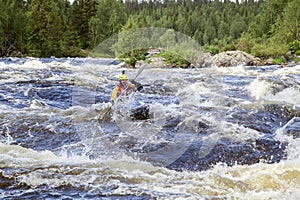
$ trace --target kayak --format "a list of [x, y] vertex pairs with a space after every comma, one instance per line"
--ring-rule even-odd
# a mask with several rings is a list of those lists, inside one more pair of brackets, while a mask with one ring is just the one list
[[[129, 110], [125, 113], [127, 113], [131, 120], [146, 120], [151, 118], [150, 110], [150, 106], [140, 101], [135, 101], [130, 107], [124, 108]], [[102, 121], [110, 121], [114, 112], [115, 109], [119, 110], [120, 108], [121, 107], [115, 108], [117, 107], [113, 106], [110, 104], [112, 106], [108, 106], [98, 110], [99, 114], [99, 120]], [[122, 115], [118, 116], [120, 117], [124, 116]]]
[[150, 106], [146, 104], [140, 104], [140, 105], [133, 107], [135, 108], [130, 109], [130, 117], [134, 120], [144, 120], [149, 119], [151, 118], [150, 111]]

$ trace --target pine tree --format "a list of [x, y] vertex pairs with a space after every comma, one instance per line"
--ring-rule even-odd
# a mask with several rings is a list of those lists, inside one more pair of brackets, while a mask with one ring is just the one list
[[176, 35], [173, 29], [169, 29], [165, 32], [166, 33], [159, 38], [161, 44], [164, 48], [168, 50], [169, 49], [175, 46], [176, 44]]
[[30, 28], [27, 30], [29, 35], [28, 36], [29, 54], [36, 56], [42, 57], [55, 56], [61, 56], [62, 44], [61, 46], [62, 36], [62, 32], [61, 19], [58, 12], [58, 7], [55, 1], [47, 0], [32, 0], [30, 6], [29, 14], [30, 20], [29, 25], [30, 23]]
[[246, 26], [245, 22], [244, 22], [242, 17], [238, 14], [236, 14], [233, 21], [230, 26], [230, 36], [231, 36], [236, 39], [240, 37], [241, 33], [245, 31], [246, 30]]
[[95, 17], [97, 20], [97, 24], [93, 23], [93, 26], [98, 26], [96, 27], [90, 27], [90, 29], [97, 29], [98, 31], [98, 41], [96, 42], [101, 42], [113, 35], [118, 33], [125, 24], [127, 19], [127, 16], [125, 10], [125, 6], [121, 1], [117, 0], [103, 0], [99, 2], [99, 3], [96, 7], [96, 12]]
[[80, 40], [78, 43], [79, 44], [85, 49], [90, 47], [89, 25], [89, 22], [92, 17], [95, 16], [96, 12], [96, 8], [97, 2], [96, 0], [75, 0], [73, 3], [73, 21], [72, 23], [75, 29], [78, 33]]
[[281, 19], [276, 20], [279, 28], [276, 30], [276, 34], [275, 36], [277, 39], [277, 41], [280, 41], [289, 45], [291, 51], [294, 53], [299, 52], [296, 54], [300, 54], [300, 12], [299, 14], [300, 6], [300, 1], [296, 0], [292, 0], [284, 9], [282, 21]]
[[24, 36], [25, 32], [24, 31], [26, 26], [27, 20], [25, 13], [25, 2], [18, 0], [8, 0], [4, 1], [0, 1], [0, 13], [1, 11], [0, 20], [0, 56], [9, 56], [13, 54], [18, 54], [23, 52], [25, 38]]
[[128, 53], [132, 56], [135, 49], [140, 49], [142, 45], [140, 41], [139, 40], [139, 33], [135, 30], [138, 28], [136, 23], [134, 20], [133, 16], [130, 16], [127, 21], [126, 25], [122, 28], [122, 30], [118, 35], [118, 40], [116, 44], [114, 46], [115, 51], [117, 56]]

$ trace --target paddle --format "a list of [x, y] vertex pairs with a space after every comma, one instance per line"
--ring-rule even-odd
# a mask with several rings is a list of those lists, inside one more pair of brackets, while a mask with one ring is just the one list
[[148, 63], [144, 63], [139, 69], [135, 77], [133, 78], [135, 79], [131, 79], [130, 82], [132, 82], [134, 84], [138, 91], [140, 91], [142, 88], [143, 90], [143, 88], [142, 84], [138, 83], [136, 80], [137, 78], [141, 73], [148, 65]]
[[134, 79], [132, 80], [135, 80], [141, 73], [148, 65], [148, 63], [144, 63], [139, 69]]

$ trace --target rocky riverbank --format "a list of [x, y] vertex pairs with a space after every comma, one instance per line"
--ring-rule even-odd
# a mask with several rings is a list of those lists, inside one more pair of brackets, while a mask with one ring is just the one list
[[[210, 67], [214, 66], [221, 67], [238, 66], [242, 65], [247, 66], [254, 66], [267, 65], [274, 64], [273, 62], [273, 58], [270, 58], [266, 60], [262, 60], [262, 59], [254, 56], [245, 52], [238, 50], [234, 51], [230, 51], [222, 52], [218, 54], [212, 56], [210, 53], [203, 53], [202, 58], [199, 62], [195, 63], [191, 63], [191, 65], [187, 66], [177, 66], [173, 64], [170, 64], [166, 63], [164, 58], [160, 57], [152, 57], [148, 59], [151, 61], [151, 67], [162, 68], [172, 68], [176, 67], [189, 68], [193, 68]], [[295, 62], [290, 57], [285, 60], [290, 60], [292, 61], [288, 61], [280, 63], [279, 64], [283, 66], [292, 66], [300, 63], [300, 57], [298, 56], [296, 60], [299, 60]], [[135, 66], [137, 68], [142, 65], [145, 61], [138, 61]]]

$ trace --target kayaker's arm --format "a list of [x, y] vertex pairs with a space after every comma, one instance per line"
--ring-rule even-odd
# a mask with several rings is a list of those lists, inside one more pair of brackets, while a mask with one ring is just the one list
[[143, 89], [143, 88], [142, 84], [139, 83], [132, 79], [132, 80], [129, 81], [134, 84], [135, 88], [139, 91]]
[[112, 103], [114, 101], [117, 95], [119, 88], [120, 87], [116, 86], [113, 91], [111, 95], [110, 100]]

